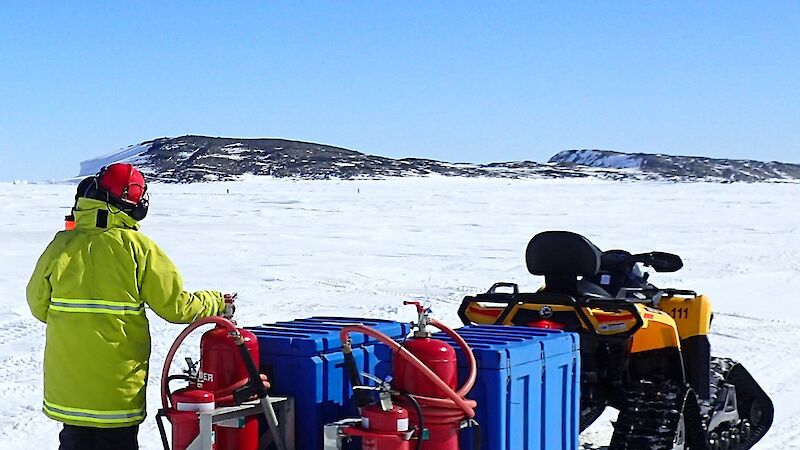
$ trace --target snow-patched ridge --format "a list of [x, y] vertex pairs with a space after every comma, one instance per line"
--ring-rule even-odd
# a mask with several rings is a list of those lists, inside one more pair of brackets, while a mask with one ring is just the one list
[[606, 150], [570, 150], [559, 152], [547, 162], [561, 166], [628, 169], [635, 169], [646, 174], [655, 174], [670, 179], [679, 179], [728, 182], [739, 181], [753, 182], [764, 181], [787, 181], [800, 179], [800, 165], [770, 161], [741, 160], [657, 154], [633, 153], [623, 153]]
[[569, 150], [558, 153], [548, 161], [554, 163], [569, 163], [579, 165], [595, 167], [616, 168], [632, 168], [641, 169], [644, 163], [644, 159], [643, 155], [634, 155], [622, 153], [593, 150]]
[[182, 136], [174, 138], [161, 138], [128, 147], [117, 152], [81, 163], [80, 177], [96, 173], [99, 168], [112, 162], [121, 161], [134, 163], [153, 179], [170, 182], [227, 181], [249, 175], [307, 179], [353, 179], [435, 175], [450, 176], [497, 178], [595, 178], [621, 180], [690, 181], [800, 181], [800, 165], [768, 162], [728, 160], [663, 155], [631, 154], [599, 150], [570, 150], [558, 153], [547, 163], [516, 161], [481, 164], [448, 162], [418, 158], [393, 159], [328, 145], [282, 139], [248, 139], [194, 136]]

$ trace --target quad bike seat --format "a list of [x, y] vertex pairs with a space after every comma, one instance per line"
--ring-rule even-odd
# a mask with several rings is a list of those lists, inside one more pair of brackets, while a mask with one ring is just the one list
[[568, 231], [548, 231], [535, 235], [529, 243], [526, 250], [526, 261], [528, 270], [531, 274], [545, 276], [545, 286], [541, 292], [567, 293], [579, 297], [587, 296], [613, 298], [607, 291], [593, 281], [600, 270], [603, 252], [583, 236]]

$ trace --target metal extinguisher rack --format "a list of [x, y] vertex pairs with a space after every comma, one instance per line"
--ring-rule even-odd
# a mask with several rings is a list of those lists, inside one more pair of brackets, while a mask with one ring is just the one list
[[[213, 426], [226, 421], [239, 419], [250, 416], [264, 413], [264, 407], [260, 401], [250, 401], [237, 406], [221, 407], [205, 412], [198, 412], [199, 420], [199, 435], [186, 450], [212, 450], [214, 441]], [[279, 436], [283, 442], [286, 450], [295, 450], [294, 439], [294, 426], [295, 422], [294, 399], [290, 397], [269, 397], [269, 402], [277, 415], [282, 417], [277, 430], [267, 430], [266, 435], [271, 437], [273, 433]], [[265, 440], [259, 448], [267, 448], [270, 442]], [[262, 436], [262, 440], [267, 436]]]
[[[271, 438], [275, 450], [294, 450], [294, 400], [283, 396], [272, 398], [267, 393], [268, 384], [265, 376], [258, 372], [258, 349], [256, 337], [247, 330], [238, 327], [229, 318], [232, 314], [232, 303], [235, 296], [226, 297], [226, 317], [213, 316], [202, 318], [188, 325], [179, 335], [169, 350], [162, 369], [161, 386], [162, 407], [156, 417], [164, 450], [265, 450], [268, 445], [267, 438]], [[195, 372], [195, 366], [190, 360], [190, 369], [183, 375], [168, 375], [171, 363], [178, 349], [186, 337], [197, 328], [208, 324], [216, 324], [215, 328], [204, 333], [201, 342], [200, 370]], [[267, 424], [267, 433], [261, 437], [258, 432], [259, 425], [255, 415], [263, 414]], [[173, 380], [189, 381], [186, 387], [171, 392], [169, 384]], [[167, 417], [172, 429], [172, 442], [170, 446], [162, 419]], [[279, 422], [276, 408], [282, 417]], [[215, 403], [223, 406], [215, 407]]]

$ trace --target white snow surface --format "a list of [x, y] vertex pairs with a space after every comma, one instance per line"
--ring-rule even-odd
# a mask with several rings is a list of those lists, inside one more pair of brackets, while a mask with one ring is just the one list
[[[653, 274], [656, 285], [695, 289], [711, 296], [716, 312], [711, 338], [713, 352], [740, 360], [775, 401], [775, 425], [756, 449], [800, 449], [800, 319], [800, 207], [800, 184], [682, 184], [580, 180], [509, 180], [430, 177], [347, 181], [304, 181], [250, 177], [238, 182], [151, 186], [151, 210], [142, 230], [157, 241], [181, 269], [188, 289], [214, 289], [239, 292], [238, 319], [244, 325], [328, 314], [410, 320], [414, 317], [402, 300], [421, 299], [431, 302], [434, 314], [452, 325], [458, 325], [456, 310], [464, 295], [481, 292], [497, 281], [514, 281], [527, 290], [536, 289], [542, 280], [526, 273], [523, 249], [535, 233], [553, 228], [583, 233], [602, 248], [624, 248], [635, 252], [661, 250], [681, 254], [686, 268], [674, 274]], [[71, 206], [74, 186], [0, 184], [0, 305], [0, 394], [5, 408], [0, 418], [0, 449], [56, 448], [59, 425], [41, 414], [41, 376], [45, 326], [31, 317], [25, 301], [25, 287], [32, 268]], [[159, 373], [165, 353], [183, 326], [168, 324], [148, 310], [153, 341], [148, 397], [148, 417], [140, 432], [141, 449], [161, 449], [154, 418], [158, 406]], [[610, 438], [611, 411], [582, 436], [587, 448], [601, 448]], [[196, 352], [197, 336], [186, 346], [187, 355]]]

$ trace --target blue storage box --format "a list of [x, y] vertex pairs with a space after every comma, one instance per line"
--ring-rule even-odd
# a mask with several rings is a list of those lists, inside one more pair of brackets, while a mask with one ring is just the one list
[[[580, 360], [578, 335], [554, 330], [494, 325], [465, 326], [456, 330], [472, 348], [478, 365], [477, 381], [467, 397], [477, 402], [476, 419], [480, 425], [482, 450], [574, 450], [579, 447]], [[454, 341], [442, 333], [437, 333], [433, 336], [456, 347], [459, 370], [459, 383], [463, 383], [467, 375], [466, 361], [461, 350]], [[378, 376], [384, 377], [389, 373], [391, 353], [385, 345], [378, 345], [377, 354], [381, 361], [376, 369]], [[471, 429], [462, 433], [461, 450], [472, 450]]]
[[[314, 317], [310, 318], [246, 328], [257, 336], [259, 347], [260, 371], [268, 375], [272, 387], [269, 392], [274, 395], [294, 397], [296, 410], [295, 441], [297, 450], [321, 450], [324, 425], [347, 417], [358, 417], [356, 408], [350, 405], [351, 387], [345, 368], [339, 333], [344, 326], [352, 324], [362, 324], [381, 332], [394, 339], [402, 339], [410, 330], [409, 324], [385, 320], [339, 317]], [[378, 360], [375, 354], [375, 339], [361, 334], [352, 332], [351, 337], [354, 358], [361, 372], [374, 373]]]

